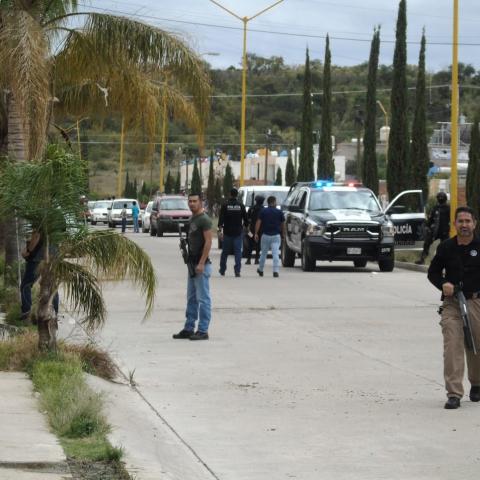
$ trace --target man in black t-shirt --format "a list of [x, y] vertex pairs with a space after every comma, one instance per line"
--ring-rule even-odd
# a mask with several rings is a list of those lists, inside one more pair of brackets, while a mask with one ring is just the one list
[[455, 296], [455, 288], [462, 289], [467, 301], [473, 337], [477, 346], [480, 335], [480, 239], [475, 236], [476, 221], [473, 210], [468, 207], [459, 207], [455, 213], [455, 225], [457, 232], [456, 236], [441, 243], [438, 248], [429, 268], [428, 277], [432, 284], [442, 291], [442, 304], [441, 323], [444, 345], [444, 376], [448, 400], [445, 405], [445, 409], [457, 409], [464, 392], [463, 387], [464, 366], [466, 353], [468, 373], [468, 378], [471, 384], [470, 399], [474, 403], [480, 401], [480, 356], [465, 348], [464, 343], [463, 321], [461, 315], [458, 301]]
[[219, 235], [223, 231], [223, 242], [219, 273], [224, 277], [227, 266], [227, 257], [233, 249], [235, 259], [235, 265], [234, 269], [236, 277], [240, 277], [243, 237], [243, 226], [248, 227], [248, 221], [245, 206], [237, 200], [238, 190], [234, 188], [230, 192], [230, 198], [221, 208], [218, 224]]

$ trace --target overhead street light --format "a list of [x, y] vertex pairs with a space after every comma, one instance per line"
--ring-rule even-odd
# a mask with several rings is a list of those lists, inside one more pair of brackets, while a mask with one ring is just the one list
[[241, 137], [240, 141], [241, 145], [241, 158], [240, 181], [240, 186], [244, 186], [244, 175], [245, 153], [245, 145], [246, 141], [245, 137], [246, 129], [246, 84], [247, 62], [246, 46], [247, 32], [247, 28], [248, 22], [256, 18], [277, 5], [283, 2], [283, 0], [279, 0], [250, 17], [241, 17], [224, 6], [215, 0], [209, 0], [213, 3], [234, 17], [243, 22], [243, 61], [242, 84], [242, 96], [241, 119]]

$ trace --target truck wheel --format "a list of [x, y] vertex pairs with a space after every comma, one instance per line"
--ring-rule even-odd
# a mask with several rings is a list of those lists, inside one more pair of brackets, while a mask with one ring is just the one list
[[157, 227], [157, 229], [156, 233], [157, 237], [163, 237], [163, 230], [161, 230], [161, 229]]
[[285, 239], [283, 239], [281, 251], [281, 255], [282, 265], [289, 268], [294, 267], [296, 255], [294, 251], [289, 248]]
[[97, 223], [97, 222], [92, 220], [91, 222], [90, 222], [92, 226], [96, 225]]
[[315, 270], [316, 261], [309, 256], [305, 245], [305, 241], [303, 241], [302, 244], [301, 262], [303, 271], [305, 271], [310, 272]]
[[379, 260], [379, 268], [381, 272], [392, 272], [394, 268], [394, 258], [386, 258], [388, 259], [383, 259]]
[[358, 268], [362, 268], [366, 267], [367, 263], [367, 260], [362, 259], [358, 259], [353, 261], [354, 265], [354, 267]]

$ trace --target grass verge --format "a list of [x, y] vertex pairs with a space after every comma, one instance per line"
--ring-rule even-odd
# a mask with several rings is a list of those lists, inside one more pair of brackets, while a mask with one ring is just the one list
[[51, 429], [58, 436], [71, 465], [75, 465], [78, 479], [91, 477], [79, 474], [83, 470], [95, 473], [100, 467], [104, 479], [129, 479], [120, 462], [123, 453], [122, 449], [114, 447], [109, 443], [107, 436], [110, 428], [103, 413], [104, 401], [102, 396], [90, 389], [86, 382], [84, 372], [92, 373], [110, 379], [115, 376], [115, 368], [107, 353], [97, 349], [90, 345], [84, 346], [71, 345], [59, 342], [58, 352], [54, 354], [46, 354], [39, 351], [37, 346], [38, 338], [35, 332], [27, 331], [0, 343], [0, 370], [25, 371], [30, 375], [35, 388], [40, 394], [40, 409], [46, 412]]

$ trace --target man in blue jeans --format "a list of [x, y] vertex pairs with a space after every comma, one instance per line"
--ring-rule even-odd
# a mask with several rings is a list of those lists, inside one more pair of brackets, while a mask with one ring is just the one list
[[245, 206], [237, 200], [238, 193], [238, 189], [232, 188], [229, 199], [221, 208], [218, 224], [219, 233], [223, 230], [223, 241], [219, 272], [223, 277], [227, 268], [227, 258], [233, 249], [235, 259], [234, 273], [236, 277], [240, 277], [243, 240], [243, 226], [248, 227], [248, 220]]
[[269, 250], [272, 250], [273, 268], [273, 277], [278, 278], [280, 265], [279, 253], [281, 241], [281, 237], [284, 236], [284, 216], [282, 211], [276, 208], [276, 199], [273, 195], [267, 198], [267, 207], [260, 212], [255, 228], [255, 241], [259, 241], [259, 231], [262, 230], [261, 243], [261, 252], [258, 271], [259, 276], [263, 277], [265, 263]]
[[139, 215], [140, 211], [139, 206], [138, 206], [136, 201], [132, 201], [132, 209], [133, 225], [134, 233], [139, 233]]
[[[195, 265], [195, 276], [188, 275], [186, 319], [184, 327], [179, 333], [173, 335], [173, 339], [208, 340], [208, 330], [211, 317], [211, 300], [209, 286], [209, 280], [212, 268], [209, 257], [212, 241], [212, 221], [204, 211], [200, 194], [191, 193], [188, 198], [189, 207], [193, 215], [190, 220], [188, 231], [188, 244], [189, 262]], [[198, 328], [195, 333], [195, 324], [198, 319]]]

